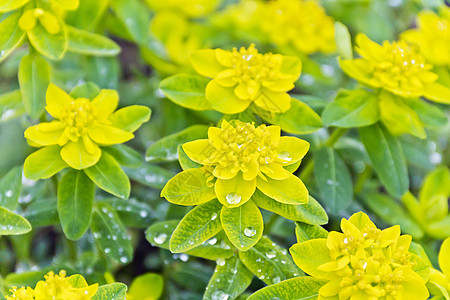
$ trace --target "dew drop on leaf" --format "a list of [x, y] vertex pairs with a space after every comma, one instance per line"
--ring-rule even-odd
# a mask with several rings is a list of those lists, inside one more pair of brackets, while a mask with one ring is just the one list
[[256, 229], [250, 226], [251, 227], [246, 227], [244, 230], [244, 235], [248, 237], [252, 237], [256, 235]]
[[215, 220], [217, 217], [217, 213], [213, 213], [211, 217], [211, 220]]
[[157, 244], [161, 244], [165, 242], [167, 238], [167, 234], [163, 233], [160, 234], [154, 237], [154, 242]]
[[276, 257], [276, 255], [277, 255], [275, 251], [272, 250], [267, 253], [266, 254], [267, 258], [271, 259]]
[[216, 260], [217, 265], [221, 266], [225, 265], [225, 259], [224, 258], [220, 258]]
[[289, 152], [285, 151], [283, 152], [281, 152], [278, 156], [279, 159], [283, 160], [288, 162], [292, 160], [292, 158]]
[[236, 204], [240, 203], [241, 199], [241, 196], [235, 193], [231, 193], [226, 196], [227, 203], [228, 202], [230, 204]]

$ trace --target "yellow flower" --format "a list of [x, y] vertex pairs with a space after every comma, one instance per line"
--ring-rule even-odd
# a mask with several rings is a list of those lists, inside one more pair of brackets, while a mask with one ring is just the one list
[[[50, 0], [47, 2], [49, 2], [56, 7], [68, 10], [74, 10], [78, 8], [79, 4], [79, 0], [66, 0], [62, 1], [58, 0]], [[6, 3], [8, 4], [2, 4], [5, 2], [2, 2], [1, 13], [6, 12], [20, 8], [24, 6], [28, 3], [32, 1], [30, 0], [16, 0], [12, 1], [8, 1]]]
[[33, 291], [31, 287], [16, 289], [14, 287], [11, 291], [12, 295], [6, 297], [7, 300], [47, 300], [51, 299], [58, 300], [89, 300], [95, 295], [98, 289], [98, 284], [91, 285], [89, 286], [81, 275], [74, 275], [66, 278], [66, 271], [60, 271], [57, 276], [53, 272], [49, 272], [45, 277], [45, 281], [39, 281]]
[[44, 122], [28, 128], [24, 134], [30, 145], [43, 148], [30, 155], [25, 161], [24, 168], [25, 176], [32, 163], [32, 157], [40, 153], [55, 152], [58, 157], [49, 157], [47, 163], [51, 164], [55, 159], [60, 157], [67, 165], [75, 169], [85, 169], [95, 164], [99, 161], [102, 152], [100, 146], [105, 146], [123, 143], [132, 139], [135, 135], [131, 134], [140, 126], [134, 126], [130, 128], [123, 128], [121, 122], [125, 111], [132, 113], [129, 109], [136, 109], [136, 105], [114, 112], [118, 105], [119, 97], [115, 90], [102, 90], [92, 101], [86, 98], [73, 98], [54, 84], [50, 84], [47, 90], [46, 99], [46, 111], [57, 120], [49, 122]]
[[157, 11], [157, 12], [170, 10], [175, 12], [179, 12], [186, 16], [193, 17], [198, 17], [203, 16], [209, 13], [215, 9], [222, 1], [220, 0], [167, 0], [163, 1], [157, 0], [145, 0], [151, 9]]
[[305, 54], [312, 54], [317, 52], [328, 53], [334, 52], [336, 48], [335, 41], [335, 32], [333, 19], [326, 15], [324, 8], [315, 0], [277, 0], [273, 1], [265, 1], [261, 18], [265, 20], [260, 23], [264, 32], [268, 35], [269, 40], [276, 45], [280, 47], [291, 45], [299, 51]]
[[230, 51], [219, 49], [209, 49], [196, 51], [191, 56], [191, 61], [196, 71], [202, 75], [213, 79], [208, 84], [206, 88], [206, 98], [214, 109], [223, 113], [232, 114], [241, 112], [248, 108], [253, 101], [257, 106], [265, 110], [280, 113], [290, 109], [290, 95], [286, 92], [294, 88], [294, 83], [301, 74], [301, 61], [294, 57], [284, 56], [277, 54], [260, 54], [253, 44], [248, 48], [234, 48]]
[[56, 34], [62, 30], [63, 26], [53, 14], [49, 12], [45, 11], [40, 8], [33, 9], [29, 9], [24, 12], [19, 20], [19, 28], [24, 31], [30, 31], [35, 27], [37, 22], [39, 22], [49, 34]]
[[[408, 252], [412, 238], [408, 235], [400, 235], [400, 226], [395, 226], [382, 230], [378, 229], [365, 213], [359, 212], [347, 219], [342, 219], [341, 224], [342, 233], [336, 232], [330, 232], [327, 239], [310, 240], [293, 246], [291, 250], [294, 260], [300, 268], [318, 278], [328, 280], [319, 290], [319, 299], [401, 299], [416, 300], [427, 299], [429, 295], [424, 279], [414, 270], [416, 259], [421, 259]], [[323, 250], [329, 252], [318, 254], [318, 257], [328, 257], [329, 261], [318, 265], [315, 269], [309, 269], [304, 260], [299, 259], [303, 246], [317, 240], [324, 248], [317, 245], [317, 251]]]
[[438, 260], [441, 271], [432, 268], [431, 271], [428, 285], [430, 290], [431, 294], [438, 297], [440, 296], [444, 297], [441, 299], [448, 299], [450, 294], [450, 236], [442, 243], [440, 251], [438, 256]]
[[[296, 203], [288, 204], [302, 204], [308, 201], [308, 191], [299, 178], [291, 174], [285, 167], [300, 162], [309, 149], [309, 143], [295, 137], [280, 137], [280, 126], [257, 125], [235, 121], [228, 122], [223, 120], [220, 128], [210, 127], [208, 131], [208, 138], [189, 142], [183, 145], [183, 149], [189, 158], [196, 162], [205, 166], [211, 173], [209, 181], [216, 179], [214, 187], [217, 198], [222, 204], [228, 207], [236, 207], [242, 205], [249, 200], [257, 187], [271, 198], [270, 185], [280, 186], [286, 189], [296, 189], [297, 196], [300, 200]], [[281, 201], [275, 196], [275, 200]]]
[[341, 66], [345, 73], [366, 85], [373, 88], [381, 88], [398, 95], [402, 97], [418, 97], [423, 96], [436, 102], [446, 103], [450, 103], [450, 89], [436, 82], [439, 76], [430, 70], [434, 67], [426, 62], [425, 58], [420, 54], [416, 46], [411, 45], [404, 41], [392, 42], [385, 41], [380, 45], [372, 41], [365, 34], [359, 34], [356, 38], [357, 47], [356, 51], [363, 57], [354, 59], [340, 61]]
[[417, 28], [408, 30], [401, 34], [401, 38], [409, 42], [417, 45], [424, 56], [428, 61], [436, 66], [450, 65], [450, 8], [446, 6], [442, 6], [440, 9], [440, 16], [431, 11], [426, 11], [419, 13], [417, 21], [418, 25]]

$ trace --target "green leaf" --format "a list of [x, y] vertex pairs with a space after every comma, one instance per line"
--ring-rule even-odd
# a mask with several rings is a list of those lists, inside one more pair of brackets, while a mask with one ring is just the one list
[[322, 115], [323, 121], [326, 126], [332, 126], [348, 128], [367, 126], [376, 123], [379, 119], [379, 101], [377, 96], [372, 92], [367, 91], [363, 89], [359, 89], [357, 90], [343, 90], [338, 93], [334, 101], [329, 103], [326, 107]]
[[221, 211], [220, 217], [223, 229], [233, 245], [240, 251], [246, 251], [255, 245], [261, 237], [263, 232], [263, 221], [261, 213], [256, 205], [250, 200], [240, 206], [233, 208], [228, 208], [224, 206]]
[[[120, 65], [117, 57], [91, 56], [85, 56], [83, 65], [87, 80], [97, 83], [99, 87], [104, 88], [113, 89], [117, 89], [118, 82], [120, 73]], [[117, 112], [117, 110], [113, 115]], [[111, 115], [110, 121], [112, 117]]]
[[377, 215], [384, 221], [392, 225], [400, 225], [403, 232], [410, 234], [415, 238], [419, 239], [423, 237], [424, 233], [420, 227], [412, 220], [405, 211], [396, 201], [396, 200], [382, 194], [369, 194], [362, 198], [367, 206]]
[[282, 130], [283, 130], [289, 133], [300, 134], [305, 134], [314, 132], [321, 128], [322, 128], [322, 122], [320, 116], [313, 110], [309, 106], [298, 100], [294, 98], [291, 98], [291, 108], [287, 112], [283, 113], [276, 113], [270, 112], [260, 109], [256, 109], [257, 114], [262, 118], [269, 123], [280, 126]]
[[79, 240], [88, 229], [91, 217], [94, 198], [95, 185], [85, 174], [83, 171], [71, 169], [62, 177], [58, 185], [58, 198], [57, 207], [59, 217], [63, 231], [66, 237], [71, 240]]
[[125, 226], [135, 227], [140, 228], [144, 228], [150, 225], [154, 218], [155, 220], [155, 215], [152, 209], [148, 204], [144, 203], [132, 198], [126, 200], [118, 198], [106, 198], [96, 202], [104, 202], [109, 204], [118, 214]]
[[327, 262], [331, 261], [330, 252], [327, 246], [327, 239], [321, 239], [314, 239], [295, 244], [290, 248], [290, 252], [296, 265], [303, 271], [308, 274], [315, 277], [323, 278], [328, 273], [318, 270], [319, 266]]
[[388, 131], [377, 124], [359, 129], [360, 137], [367, 151], [373, 166], [377, 174], [389, 193], [396, 197], [400, 197], [408, 190], [409, 184], [408, 172], [407, 171], [406, 164], [399, 141], [394, 137]]
[[15, 210], [18, 205], [18, 201], [21, 189], [22, 181], [22, 170], [19, 166], [12, 169], [0, 179], [0, 206], [12, 211]]
[[450, 235], [450, 214], [443, 219], [437, 222], [434, 222], [428, 225], [426, 229], [426, 232], [431, 236], [438, 239], [445, 239], [449, 237]]
[[236, 256], [233, 256], [225, 260], [219, 260], [212, 277], [209, 282], [204, 295], [203, 296], [203, 300], [232, 299], [234, 299], [246, 290], [246, 289], [250, 284], [253, 278], [253, 274], [248, 270]]
[[405, 100], [401, 97], [387, 92], [383, 92], [379, 95], [380, 99], [380, 119], [391, 132], [397, 135], [405, 133], [409, 133], [420, 138], [426, 138], [426, 134], [422, 124], [416, 112], [407, 105]]
[[143, 2], [136, 0], [111, 0], [110, 5], [115, 14], [122, 24], [127, 30], [133, 41], [140, 45], [146, 45], [149, 38], [149, 34], [148, 34], [150, 19], [150, 15], [147, 8]]
[[314, 153], [314, 167], [315, 179], [323, 200], [324, 205], [331, 211], [337, 213], [341, 210], [344, 210], [351, 204], [353, 196], [353, 188], [351, 175], [343, 161], [333, 149], [327, 147], [323, 147]]
[[203, 168], [193, 168], [195, 169], [190, 169], [180, 172], [167, 182], [161, 193], [161, 197], [164, 197], [168, 201], [175, 204], [188, 206], [202, 204], [216, 198], [216, 194], [213, 186], [209, 186], [207, 183], [207, 179], [210, 174]]
[[296, 227], [295, 232], [297, 240], [300, 243], [309, 240], [314, 239], [327, 238], [328, 234], [328, 231], [318, 225], [311, 225], [299, 222], [296, 222]]
[[156, 166], [151, 165], [147, 164], [143, 164], [139, 167], [135, 168], [124, 168], [127, 175], [132, 179], [146, 186], [157, 189], [163, 189], [166, 184], [170, 179], [176, 175], [175, 172]]
[[35, 119], [41, 115], [44, 110], [46, 102], [45, 100], [47, 88], [50, 82], [50, 72], [51, 68], [47, 61], [37, 54], [35, 55], [27, 55], [23, 57], [20, 63], [18, 74], [18, 78], [22, 97], [25, 109], [30, 116]]
[[92, 298], [92, 300], [124, 300], [126, 299], [126, 295], [127, 287], [125, 284], [121, 283], [115, 283], [111, 284], [100, 286], [97, 292]]
[[114, 145], [102, 148], [102, 152], [103, 151], [109, 154], [121, 165], [128, 167], [139, 167], [142, 163], [142, 155], [138, 152], [132, 148], [126, 145], [122, 144]]
[[297, 177], [295, 175], [289, 174], [289, 178], [282, 180], [275, 180], [267, 177], [267, 181], [257, 177], [257, 188], [269, 197], [279, 202], [286, 204], [296, 205], [303, 204], [307, 204], [309, 198], [309, 194], [303, 182]]
[[131, 261], [133, 253], [133, 248], [128, 234], [122, 222], [114, 209], [109, 205], [105, 203], [95, 203], [91, 221], [91, 230], [97, 245], [102, 251], [106, 255], [116, 261], [124, 264]]
[[101, 35], [78, 29], [70, 26], [66, 26], [67, 30], [68, 38], [68, 51], [79, 53], [86, 55], [105, 56], [114, 56], [120, 53], [120, 48], [115, 42], [108, 38]]
[[147, 150], [146, 155], [146, 161], [173, 161], [178, 159], [178, 155], [177, 152], [178, 146], [190, 141], [205, 138], [207, 138], [208, 126], [202, 125], [193, 125], [179, 132], [166, 136], [152, 144]]
[[419, 200], [422, 210], [422, 214], [424, 214], [425, 218], [431, 222], [442, 220], [447, 215], [449, 210], [448, 205], [448, 199], [450, 195], [450, 173], [448, 167], [444, 166], [440, 166], [426, 176], [419, 194]]
[[[25, 34], [18, 26], [18, 22], [23, 12], [22, 10], [17, 10], [15, 11], [8, 12], [0, 15], [0, 50], [0, 62], [10, 55], [22, 42], [24, 40]], [[4, 6], [0, 3], [0, 12]], [[15, 0], [11, 2], [16, 2]]]
[[328, 221], [328, 217], [325, 211], [315, 199], [310, 196], [307, 204], [297, 205], [291, 205], [278, 202], [265, 195], [260, 191], [256, 190], [251, 199], [257, 206], [261, 208], [278, 214], [287, 219], [295, 221], [299, 221], [310, 224], [326, 224]]
[[161, 81], [159, 87], [166, 97], [178, 105], [189, 109], [202, 111], [212, 109], [205, 95], [206, 84], [211, 80], [202, 76], [191, 74], [176, 74]]
[[247, 300], [271, 300], [275, 299], [286, 300], [291, 299], [294, 294], [296, 300], [310, 300], [317, 299], [319, 294], [319, 289], [328, 281], [310, 277], [297, 277], [299, 278], [294, 278], [281, 282], [277, 284], [268, 286], [258, 291], [250, 296]]
[[180, 222], [171, 237], [169, 246], [171, 251], [175, 253], [185, 252], [197, 246], [216, 235], [222, 228], [219, 216], [222, 206], [222, 204], [216, 200], [213, 200], [197, 206], [190, 211]]
[[404, 100], [406, 104], [416, 112], [419, 118], [426, 127], [436, 128], [440, 128], [445, 126], [448, 122], [448, 118], [444, 112], [437, 106], [429, 103], [421, 99], [417, 98], [408, 98]]
[[0, 207], [0, 236], [5, 235], [17, 235], [24, 234], [32, 230], [30, 223], [26, 219], [21, 216], [14, 213], [5, 208]]
[[8, 92], [0, 95], [0, 124], [9, 121], [22, 115], [26, 112], [23, 104], [20, 90], [13, 90], [15, 91]]
[[[229, 244], [219, 237], [220, 233], [216, 236], [194, 248], [184, 253], [195, 256], [200, 257], [206, 259], [215, 260], [221, 258], [227, 258], [233, 255], [234, 253]], [[169, 250], [169, 238], [172, 234], [180, 222], [176, 220], [171, 220], [169, 221], [164, 221], [155, 223], [149, 227], [146, 231], [146, 237], [147, 241], [154, 246]]]
[[66, 51], [68, 46], [68, 42], [66, 26], [58, 20], [59, 25], [61, 29], [58, 33], [54, 34], [50, 34], [41, 24], [40, 22], [36, 22], [36, 25], [32, 29], [28, 31], [28, 38], [32, 46], [40, 53], [48, 58], [53, 60], [57, 60], [61, 59], [64, 55]]
[[10, 11], [19, 8], [28, 2], [30, 0], [0, 0], [0, 11], [1, 13]]
[[191, 160], [186, 154], [183, 148], [182, 149], [182, 145], [179, 145], [177, 148], [177, 153], [179, 162], [182, 169], [183, 170], [202, 167], [202, 165]]
[[60, 152], [61, 148], [58, 144], [54, 146], [47, 146], [40, 149], [34, 152], [27, 157], [24, 163], [24, 167], [23, 168], [25, 177], [32, 180], [45, 179], [49, 178], [60, 171], [68, 166], [61, 157]]
[[129, 132], [133, 132], [137, 130], [141, 125], [149, 120], [151, 115], [151, 111], [148, 107], [140, 105], [130, 105], [116, 111], [110, 118], [111, 121], [116, 127]]
[[58, 215], [57, 206], [57, 198], [47, 198], [45, 199], [39, 199], [32, 202], [27, 207], [23, 215], [30, 223], [34, 227], [40, 227], [54, 225], [60, 223]]
[[95, 83], [91, 82], [84, 82], [81, 84], [76, 86], [71, 90], [70, 95], [71, 97], [76, 98], [85, 98], [92, 99], [96, 97], [99, 93], [100, 89]]
[[279, 282], [299, 275], [303, 273], [293, 262], [286, 249], [280, 247], [274, 243], [267, 237], [263, 236], [258, 243], [247, 251], [240, 251], [239, 256], [243, 264], [256, 276], [267, 284], [275, 284]]
[[120, 198], [127, 199], [130, 193], [130, 181], [125, 173], [111, 155], [103, 152], [101, 157], [97, 164], [83, 170], [88, 176], [97, 186], [106, 191]]
[[139, 299], [152, 300], [156, 300], [160, 298], [163, 292], [164, 280], [162, 276], [158, 274], [152, 273], [146, 273], [134, 278], [131, 284], [127, 295], [130, 299], [134, 299], [139, 300]]
[[348, 29], [347, 26], [340, 22], [335, 22], [335, 39], [336, 43], [337, 51], [339, 54], [341, 56], [345, 59], [353, 59], [353, 55], [351, 37]]

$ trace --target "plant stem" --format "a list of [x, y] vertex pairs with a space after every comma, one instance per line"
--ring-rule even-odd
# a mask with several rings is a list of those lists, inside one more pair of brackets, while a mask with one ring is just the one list
[[355, 183], [354, 188], [354, 194], [357, 195], [361, 192], [364, 186], [365, 181], [370, 178], [373, 172], [372, 173], [372, 169], [370, 166], [366, 165], [365, 169], [363, 171], [358, 177]]

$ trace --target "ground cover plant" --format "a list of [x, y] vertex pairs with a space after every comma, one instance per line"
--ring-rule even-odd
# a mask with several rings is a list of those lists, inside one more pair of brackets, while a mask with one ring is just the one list
[[72, 299], [117, 300], [196, 299], [215, 300], [374, 299], [387, 300], [450, 300], [450, 147], [450, 5], [442, 0], [369, 0], [351, 1], [311, 0], [0, 0], [0, 279], [0, 298], [25, 300]]

